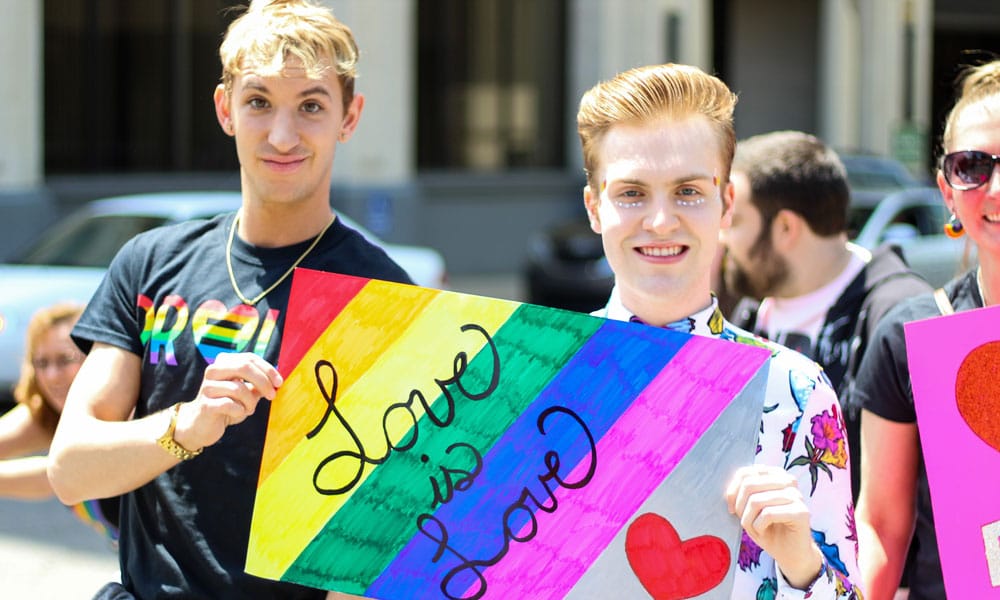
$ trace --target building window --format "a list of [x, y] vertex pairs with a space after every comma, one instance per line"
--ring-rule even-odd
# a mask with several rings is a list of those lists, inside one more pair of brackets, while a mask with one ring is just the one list
[[462, 169], [492, 171], [522, 168], [563, 168], [564, 160], [566, 43], [566, 0], [437, 0], [417, 3], [419, 53], [418, 57], [417, 160], [419, 169]]
[[162, 171], [231, 170], [238, 167], [230, 139], [220, 131], [212, 105], [212, 94], [220, 74], [217, 48], [226, 26], [238, 13], [225, 10], [232, 2], [209, 0], [48, 0], [44, 1], [44, 77], [45, 169], [47, 174]]

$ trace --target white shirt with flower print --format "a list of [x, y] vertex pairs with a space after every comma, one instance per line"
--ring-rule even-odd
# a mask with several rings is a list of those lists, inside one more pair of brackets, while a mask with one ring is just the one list
[[[818, 578], [805, 590], [794, 589], [777, 570], [773, 559], [743, 533], [731, 598], [764, 600], [783, 599], [837, 600], [863, 600], [857, 563], [857, 544], [846, 435], [837, 397], [820, 366], [801, 354], [762, 339], [724, 320], [714, 296], [711, 305], [695, 314], [664, 326], [672, 330], [767, 348], [772, 352], [755, 463], [780, 466], [798, 479], [800, 489], [810, 512], [812, 535], [824, 555], [825, 563]], [[613, 290], [607, 306], [592, 315], [623, 321], [638, 320], [621, 302], [617, 290]]]

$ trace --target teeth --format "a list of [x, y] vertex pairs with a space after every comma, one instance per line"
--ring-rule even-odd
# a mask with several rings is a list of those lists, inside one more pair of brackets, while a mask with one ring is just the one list
[[641, 253], [647, 256], [660, 257], [675, 256], [681, 253], [682, 249], [680, 246], [672, 246], [668, 248], [656, 247], [643, 247], [639, 249]]
[[995, 213], [993, 214], [985, 215], [985, 219], [989, 222], [994, 223], [1000, 222], [1000, 213]]

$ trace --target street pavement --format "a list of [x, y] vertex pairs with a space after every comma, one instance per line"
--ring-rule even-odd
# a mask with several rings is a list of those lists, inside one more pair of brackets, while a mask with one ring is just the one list
[[43, 501], [24, 501], [0, 499], [0, 598], [7, 600], [64, 600], [89, 599], [102, 585], [119, 577], [117, 555], [110, 542], [97, 532], [77, 519], [69, 509], [54, 499]]
[[[20, 501], [0, 498], [0, 600], [64, 600], [89, 599], [105, 583], [119, 578], [117, 555], [111, 544], [99, 534], [75, 518], [69, 509], [54, 499], [43, 501]], [[519, 300], [522, 294], [516, 277], [508, 275], [453, 278], [450, 288], [455, 291], [514, 300]]]

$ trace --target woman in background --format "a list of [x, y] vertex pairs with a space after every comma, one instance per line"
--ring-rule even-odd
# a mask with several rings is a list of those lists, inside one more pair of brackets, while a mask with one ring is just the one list
[[884, 600], [894, 598], [912, 535], [919, 544], [909, 575], [909, 600], [944, 599], [945, 594], [926, 473], [922, 459], [906, 353], [903, 323], [957, 311], [971, 310], [994, 304], [1000, 299], [1000, 169], [996, 169], [1000, 152], [1000, 59], [967, 70], [957, 102], [947, 117], [942, 142], [943, 159], [936, 180], [952, 218], [945, 229], [953, 238], [966, 233], [977, 246], [980, 266], [946, 284], [936, 298], [929, 294], [915, 297], [898, 305], [883, 318], [864, 357], [856, 383], [856, 394], [863, 407], [861, 426], [861, 486], [856, 515], [858, 532], [859, 558], [867, 600]]
[[[70, 386], [78, 371], [84, 357], [69, 336], [82, 310], [82, 306], [66, 303], [40, 309], [32, 318], [28, 326], [21, 375], [13, 393], [18, 404], [0, 418], [0, 497], [28, 500], [46, 499], [53, 495], [46, 472], [48, 450]], [[118, 501], [116, 497], [70, 507], [78, 517], [112, 540], [117, 540]]]

